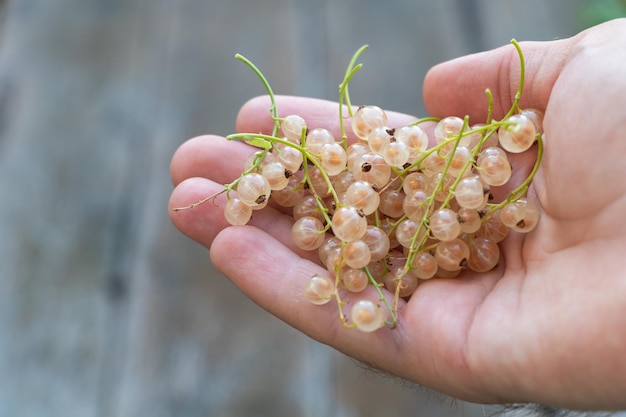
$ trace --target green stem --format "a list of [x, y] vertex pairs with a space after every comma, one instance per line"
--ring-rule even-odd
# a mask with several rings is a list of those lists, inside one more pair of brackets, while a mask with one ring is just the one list
[[278, 133], [280, 123], [279, 120], [275, 96], [271, 87], [267, 79], [257, 67], [249, 60], [240, 54], [236, 54], [235, 58], [245, 63], [256, 74], [263, 84], [270, 98], [271, 104], [270, 109], [270, 113], [273, 120], [274, 124], [271, 136], [276, 136]]

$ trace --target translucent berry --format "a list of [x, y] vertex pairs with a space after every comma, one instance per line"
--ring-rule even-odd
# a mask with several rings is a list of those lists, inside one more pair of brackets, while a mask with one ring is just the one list
[[315, 217], [321, 220], [325, 219], [321, 211], [315, 196], [308, 194], [302, 196], [296, 203], [293, 207], [292, 215], [294, 220], [298, 220], [304, 217]]
[[304, 191], [301, 186], [300, 179], [295, 176], [291, 176], [286, 187], [280, 190], [273, 191], [271, 195], [272, 200], [277, 204], [283, 207], [293, 207], [297, 202], [304, 195]]
[[414, 221], [418, 222], [422, 220], [427, 213], [427, 211], [429, 215], [432, 210], [429, 206], [428, 202], [429, 196], [425, 191], [417, 190], [405, 196], [402, 204], [404, 213], [408, 218]]
[[283, 164], [277, 161], [275, 161], [265, 165], [262, 169], [261, 173], [267, 180], [270, 185], [271, 190], [280, 190], [286, 187], [289, 181], [290, 173], [284, 166]]
[[381, 155], [382, 155], [386, 163], [392, 167], [401, 168], [409, 161], [410, 153], [407, 147], [404, 143], [397, 141], [393, 141], [383, 148]]
[[371, 262], [382, 260], [388, 253], [390, 249], [390, 241], [388, 236], [381, 228], [371, 225], [370, 224], [367, 228], [365, 233], [361, 240], [367, 244], [370, 250]]
[[393, 130], [385, 126], [381, 126], [372, 130], [368, 136], [367, 139], [370, 151], [376, 153], [381, 154], [387, 145], [391, 142]]
[[278, 153], [276, 159], [281, 162], [290, 173], [294, 173], [300, 170], [303, 162], [303, 157], [302, 153], [298, 150], [294, 148], [289, 146], [284, 146]]
[[369, 300], [358, 300], [353, 306], [351, 310], [351, 318], [358, 329], [364, 332], [372, 332], [384, 326], [386, 317], [385, 311], [375, 303]]
[[450, 209], [445, 208], [443, 209], [439, 209], [433, 212], [430, 217], [430, 229], [433, 236], [435, 238], [442, 241], [450, 241], [458, 237], [461, 231], [457, 213]]
[[469, 247], [470, 253], [468, 263], [468, 267], [472, 270], [478, 272], [486, 272], [492, 270], [497, 264], [500, 258], [500, 251], [497, 243], [489, 239], [481, 237], [474, 237], [469, 242]]
[[231, 198], [226, 204], [224, 208], [224, 215], [228, 223], [232, 225], [243, 225], [247, 223], [250, 219], [252, 215], [252, 208], [242, 202], [237, 198]]
[[292, 227], [291, 232], [292, 239], [295, 245], [301, 249], [306, 250], [314, 250], [319, 248], [324, 243], [325, 239], [324, 226], [318, 218], [312, 217], [302, 217], [295, 222]]
[[482, 224], [482, 220], [479, 211], [475, 209], [461, 208], [457, 211], [459, 223], [461, 227], [461, 232], [469, 234], [474, 233], [479, 230]]
[[461, 118], [454, 116], [450, 116], [440, 120], [435, 127], [434, 134], [435, 139], [437, 143], [441, 143], [457, 136], [461, 132], [464, 122]]
[[305, 297], [312, 303], [318, 305], [323, 305], [330, 301], [335, 291], [335, 285], [333, 280], [330, 277], [314, 274], [305, 285], [304, 292]]
[[327, 144], [322, 147], [321, 154], [321, 165], [328, 176], [333, 176], [337, 175], [346, 169], [347, 163], [347, 155], [345, 150], [341, 144], [337, 143], [330, 144]]
[[332, 251], [337, 250], [341, 251], [341, 241], [337, 237], [333, 236], [327, 236], [322, 244], [318, 249], [318, 254], [321, 265], [326, 265], [329, 255]]
[[337, 209], [333, 216], [331, 225], [334, 235], [343, 241], [348, 242], [359, 239], [364, 235], [367, 228], [367, 219], [359, 210], [351, 206], [345, 206]]
[[429, 192], [431, 188], [431, 182], [429, 178], [424, 174], [420, 172], [412, 172], [405, 177], [402, 184], [403, 190], [407, 195], [411, 194], [412, 192], [420, 190], [425, 192]]
[[480, 209], [484, 207], [486, 203], [485, 194], [485, 188], [478, 175], [473, 175], [460, 179], [455, 190], [455, 198], [460, 207], [471, 209]]
[[467, 147], [463, 146], [457, 146], [454, 150], [448, 157], [450, 160], [450, 162], [447, 173], [452, 176], [456, 177], [460, 176], [466, 172], [469, 165], [468, 164], [471, 156], [471, 152]]
[[386, 188], [380, 195], [380, 201], [379, 208], [380, 212], [389, 217], [394, 218], [399, 218], [404, 214], [403, 203], [405, 196], [403, 191], [390, 188]]
[[434, 256], [430, 253], [426, 251], [418, 251], [415, 255], [411, 263], [411, 273], [415, 276], [420, 279], [428, 279], [432, 278], [436, 274], [438, 267], [437, 261]]
[[314, 166], [308, 169], [309, 184], [311, 188], [317, 196], [323, 198], [331, 195], [331, 193], [329, 185], [319, 169]]
[[306, 122], [301, 116], [292, 114], [285, 117], [280, 126], [282, 134], [290, 141], [294, 143], [301, 143], [302, 134], [303, 130], [306, 130]]
[[347, 157], [347, 167], [349, 171], [353, 170], [354, 163], [363, 155], [371, 151], [370, 150], [368, 144], [363, 142], [355, 142], [348, 146], [346, 151]]
[[371, 131], [376, 128], [387, 125], [387, 116], [384, 110], [377, 106], [370, 105], [368, 106], [362, 106], [357, 109], [353, 116], [351, 121], [352, 129], [356, 136], [361, 139], [366, 140]]
[[524, 110], [520, 113], [532, 121], [535, 127], [537, 134], [543, 134], [543, 122], [544, 114], [541, 110], [530, 108]]
[[400, 297], [408, 297], [414, 293], [418, 285], [418, 280], [416, 276], [405, 272], [403, 266], [396, 266], [389, 269], [389, 270], [383, 277], [385, 287], [391, 292], [395, 294], [397, 290]]
[[362, 155], [355, 163], [352, 170], [355, 180], [361, 180], [369, 182], [376, 190], [382, 189], [389, 181], [391, 177], [391, 167], [386, 163], [381, 155], [369, 152]]
[[244, 172], [250, 170], [253, 166], [257, 166], [261, 169], [266, 165], [270, 163], [275, 161], [275, 156], [273, 153], [262, 151], [256, 151], [248, 156], [244, 162], [243, 168]]
[[245, 204], [253, 208], [266, 204], [268, 199], [270, 198], [271, 190], [270, 184], [264, 176], [258, 173], [249, 173], [241, 177], [239, 182], [237, 185], [238, 198]]
[[483, 218], [483, 223], [479, 230], [474, 234], [479, 237], [484, 237], [497, 243], [501, 242], [508, 234], [510, 229], [502, 223], [500, 215], [502, 209], [499, 209], [484, 219]]
[[414, 162], [418, 159], [422, 152], [426, 150], [428, 146], [428, 137], [424, 130], [415, 124], [411, 126], [405, 126], [395, 130], [394, 135], [396, 141], [404, 144], [409, 152], [409, 162]]
[[518, 232], [526, 233], [529, 232], [535, 228], [539, 219], [539, 210], [536, 204], [531, 200], [524, 198], [520, 198], [520, 199], [504, 206], [501, 210], [500, 217], [503, 224]]
[[374, 213], [378, 208], [380, 201], [380, 196], [367, 181], [355, 181], [350, 185], [346, 191], [346, 203], [359, 209], [366, 215]]
[[345, 289], [351, 292], [360, 292], [367, 288], [369, 281], [367, 274], [361, 269], [350, 268], [345, 270], [341, 272], [341, 279]]
[[321, 154], [322, 149], [323, 145], [335, 143], [335, 139], [331, 132], [324, 128], [316, 128], [309, 131], [306, 137], [305, 147], [314, 154], [319, 155]]
[[345, 262], [349, 267], [358, 269], [366, 266], [370, 263], [371, 259], [371, 253], [368, 244], [362, 240], [355, 240], [345, 244], [343, 248], [342, 255]]
[[484, 183], [491, 186], [499, 186], [505, 184], [511, 178], [512, 169], [505, 152], [503, 150], [496, 147], [491, 147], [483, 150], [477, 160], [478, 172]]
[[412, 241], [420, 229], [420, 222], [409, 219], [404, 219], [406, 220], [401, 221], [396, 228], [395, 233], [397, 241], [404, 247], [407, 248], [411, 247]]
[[457, 238], [450, 241], [444, 241], [439, 243], [436, 248], [434, 255], [439, 267], [449, 271], [454, 271], [462, 268], [466, 266], [470, 255], [470, 250], [467, 244], [461, 239]]
[[502, 148], [511, 153], [520, 153], [525, 151], [530, 148], [535, 141], [537, 132], [533, 121], [524, 114], [518, 114], [511, 116], [505, 120], [507, 124], [500, 127], [498, 131], [499, 143]]

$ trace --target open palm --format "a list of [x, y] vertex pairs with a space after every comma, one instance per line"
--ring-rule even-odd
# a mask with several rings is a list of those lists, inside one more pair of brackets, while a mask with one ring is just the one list
[[[397, 327], [367, 334], [341, 327], [335, 308], [312, 306], [302, 295], [303, 282], [314, 273], [323, 271], [310, 254], [300, 251], [290, 241], [291, 218], [272, 208], [256, 212], [249, 226], [229, 227], [223, 217], [224, 198], [184, 211], [171, 213], [172, 221], [182, 232], [209, 248], [213, 263], [248, 296], [271, 313], [314, 338], [375, 367], [463, 399], [480, 402], [539, 402], [573, 408], [626, 408], [626, 303], [626, 273], [619, 258], [626, 247], [626, 168], [622, 160], [626, 155], [626, 111], [626, 21], [613, 21], [562, 41], [522, 44], [527, 63], [526, 84], [521, 106], [544, 110], [545, 155], [530, 192], [543, 209], [539, 226], [529, 235], [510, 234], [502, 247], [504, 261], [493, 271], [483, 274], [465, 273], [458, 278], [430, 280], [420, 285], [409, 301], [401, 306]], [[506, 47], [441, 64], [427, 75], [424, 86], [426, 107], [433, 116], [470, 115], [470, 119], [485, 120], [484, 88], [491, 88], [496, 98], [495, 117], [504, 115], [517, 88], [519, 64], [513, 47]], [[174, 156], [171, 169], [175, 187], [169, 209], [189, 204], [216, 192], [240, 174], [244, 159], [252, 152], [248, 146], [215, 136], [202, 136], [186, 142]], [[278, 97], [280, 115], [296, 113], [303, 116], [309, 125], [338, 131], [335, 103], [294, 97]], [[239, 114], [237, 131], [271, 131], [267, 97], [250, 100]], [[413, 119], [409, 116], [392, 113], [390, 125], [403, 125]]]

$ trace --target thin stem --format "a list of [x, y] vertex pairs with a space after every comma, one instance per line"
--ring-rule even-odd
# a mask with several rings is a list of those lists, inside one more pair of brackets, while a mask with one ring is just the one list
[[279, 122], [278, 112], [274, 94], [272, 89], [267, 79], [257, 67], [249, 60], [240, 54], [236, 54], [235, 58], [245, 63], [256, 74], [263, 84], [270, 98], [271, 104], [270, 109], [270, 113], [274, 122], [274, 124], [271, 136], [275, 137], [278, 133], [280, 123]]

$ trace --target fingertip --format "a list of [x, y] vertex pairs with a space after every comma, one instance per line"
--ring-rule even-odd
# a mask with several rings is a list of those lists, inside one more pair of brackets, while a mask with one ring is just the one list
[[201, 135], [187, 140], [178, 147], [172, 157], [170, 164], [170, 174], [173, 185], [176, 186], [186, 179], [192, 177], [197, 176], [201, 170], [203, 158], [200, 156], [206, 153], [206, 150], [210, 143], [220, 139], [220, 137], [212, 135]]

